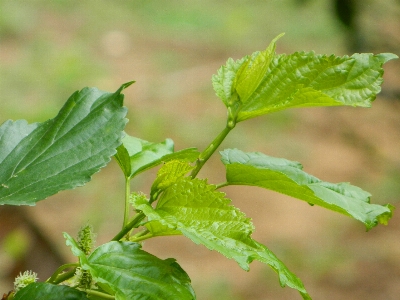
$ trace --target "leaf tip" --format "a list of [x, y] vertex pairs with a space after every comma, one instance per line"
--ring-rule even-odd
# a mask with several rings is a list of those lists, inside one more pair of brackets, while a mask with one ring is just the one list
[[379, 53], [381, 54], [377, 54], [376, 57], [378, 57], [380, 60], [382, 64], [383, 64], [389, 61], [394, 59], [398, 59], [399, 58], [396, 54], [390, 53]]
[[393, 214], [393, 212], [395, 208], [393, 205], [389, 204], [385, 205], [385, 206], [388, 210], [388, 211], [384, 213], [379, 216], [378, 215], [378, 220], [380, 224], [387, 225], [388, 225], [388, 221], [392, 218]]
[[127, 88], [131, 85], [137, 81], [130, 81], [128, 82], [127, 82], [121, 85], [119, 89], [118, 89], [116, 93], [118, 93], [123, 92], [121, 91]]
[[378, 225], [378, 224], [387, 225], [388, 225], [388, 221], [392, 218], [395, 207], [394, 206], [390, 204], [387, 204], [380, 207], [386, 208], [386, 211], [376, 216], [375, 220], [365, 223], [367, 232]]
[[283, 32], [281, 33], [273, 39], [273, 42], [277, 41], [278, 39], [285, 35], [285, 32]]

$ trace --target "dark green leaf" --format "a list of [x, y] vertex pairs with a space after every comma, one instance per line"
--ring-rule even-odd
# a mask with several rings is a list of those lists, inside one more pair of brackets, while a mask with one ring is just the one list
[[85, 293], [76, 289], [67, 286], [59, 285], [55, 285], [47, 283], [39, 282], [41, 283], [34, 283], [30, 284], [16, 293], [14, 300], [88, 300]]
[[190, 279], [183, 269], [178, 265], [174, 259], [170, 259], [162, 260], [142, 250], [140, 244], [131, 242], [110, 242], [102, 245], [94, 250], [94, 251], [87, 259], [75, 242], [68, 234], [63, 233], [67, 240], [67, 245], [70, 245], [74, 254], [79, 257], [83, 268], [90, 271], [91, 274], [96, 281], [106, 284], [116, 292], [116, 299], [125, 300], [132, 300], [139, 299], [143, 300], [170, 299], [195, 299], [195, 295], [190, 283]]
[[123, 96], [120, 92], [132, 83], [126, 83], [116, 93], [107, 93], [94, 88], [86, 88], [76, 92], [71, 96], [55, 118], [42, 123], [28, 124], [24, 121], [7, 121], [0, 126], [0, 204], [23, 205], [34, 205], [37, 201], [41, 200], [62, 190], [70, 189], [83, 185], [90, 180], [92, 175], [107, 164], [121, 142], [123, 131], [126, 121], [125, 116], [126, 110], [123, 106]]
[[134, 203], [135, 207], [140, 210], [147, 216], [149, 221], [146, 225], [149, 231], [155, 235], [162, 235], [161, 231], [165, 229], [165, 236], [179, 231], [196, 243], [204, 245], [211, 250], [216, 250], [228, 258], [234, 259], [243, 269], [249, 270], [249, 264], [255, 259], [267, 264], [277, 272], [282, 286], [287, 285], [299, 291], [305, 299], [310, 299], [302, 283], [269, 249], [253, 240], [251, 236], [254, 229], [250, 220], [238, 209], [230, 204], [230, 199], [224, 198], [225, 194], [215, 190], [216, 186], [207, 184], [206, 181], [184, 177], [179, 179], [162, 194], [155, 209], [145, 199], [137, 197]]
[[176, 159], [183, 160], [192, 161], [196, 160], [199, 154], [196, 148], [189, 148], [174, 152], [174, 144], [171, 139], [167, 139], [163, 142], [159, 143], [153, 143], [134, 137], [126, 135], [123, 140], [123, 142], [117, 150], [115, 157], [126, 177], [131, 178], [144, 171], [165, 162]]
[[368, 230], [380, 223], [386, 224], [392, 215], [393, 207], [389, 205], [385, 206], [370, 204], [370, 194], [355, 186], [345, 183], [334, 184], [322, 181], [317, 178], [302, 171], [302, 165], [296, 162], [289, 161], [285, 159], [270, 157], [258, 152], [246, 153], [236, 149], [227, 149], [221, 152], [222, 158], [222, 162], [226, 165], [227, 173], [227, 182], [232, 185], [247, 185], [258, 186], [300, 199], [352, 217], [364, 223]]

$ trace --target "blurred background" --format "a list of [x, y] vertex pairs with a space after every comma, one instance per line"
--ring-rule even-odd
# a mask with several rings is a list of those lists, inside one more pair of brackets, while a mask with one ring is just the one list
[[[390, 52], [400, 55], [400, 0], [357, 0], [183, 1], [124, 1], [0, 0], [0, 124], [8, 119], [26, 119], [30, 122], [41, 122], [53, 117], [73, 92], [86, 86], [95, 86], [103, 90], [114, 91], [123, 83], [132, 80], [138, 81], [124, 92], [129, 121], [126, 130], [129, 134], [157, 143], [168, 137], [174, 139], [177, 150], [194, 146], [202, 150], [225, 126], [225, 107], [212, 90], [211, 77], [230, 56], [237, 59], [258, 50], [263, 50], [275, 36], [282, 32], [287, 33], [278, 42], [277, 53], [313, 50], [318, 53], [343, 55], [358, 52]], [[235, 205], [252, 218], [256, 228], [253, 237], [267, 246], [301, 279], [314, 299], [400, 299], [400, 217], [397, 211], [388, 226], [381, 225], [366, 233], [363, 225], [349, 218], [291, 198], [256, 188], [229, 187], [223, 189]], [[301, 162], [305, 171], [329, 182], [350, 182], [372, 193], [374, 203], [399, 205], [400, 197], [400, 61], [390, 61], [385, 67], [383, 90], [371, 109], [345, 107], [297, 109], [280, 112], [240, 123], [223, 144], [222, 148], [235, 147], [245, 151], [256, 151]], [[32, 207], [0, 207], [0, 295], [11, 290], [14, 277], [21, 271], [31, 269], [38, 272], [40, 280], [46, 280], [61, 263], [75, 261], [61, 236], [64, 231], [74, 236], [82, 225], [90, 222], [98, 233], [98, 244], [106, 242], [118, 232], [122, 224], [123, 206], [123, 175], [113, 161], [84, 187], [60, 193]], [[153, 239], [144, 243], [145, 250], [162, 258], [175, 257], [191, 278], [199, 300], [301, 299], [296, 291], [280, 287], [277, 276], [268, 266], [253, 261], [249, 274], [240, 269], [236, 263], [191, 242], [183, 237]], [[209, 177], [212, 184], [224, 181], [224, 169], [217, 154], [199, 176]], [[147, 192], [156, 173], [140, 175], [132, 184], [132, 189]]]

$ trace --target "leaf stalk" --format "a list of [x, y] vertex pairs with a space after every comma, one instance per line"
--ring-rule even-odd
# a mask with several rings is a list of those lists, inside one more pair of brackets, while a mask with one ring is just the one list
[[148, 232], [145, 234], [139, 235], [135, 237], [131, 237], [130, 240], [132, 242], [139, 242], [153, 237], [154, 235], [152, 233]]
[[81, 290], [84, 292], [89, 295], [94, 296], [97, 298], [106, 299], [115, 299], [115, 296], [104, 293], [97, 291], [92, 290], [88, 289], [90, 290]]
[[124, 215], [123, 228], [127, 225], [129, 218], [129, 213], [130, 205], [129, 201], [130, 197], [130, 177], [126, 177], [125, 180], [125, 206]]
[[137, 227], [138, 224], [145, 218], [145, 214], [143, 212], [139, 212], [139, 213], [135, 215], [131, 221], [122, 228], [122, 230], [110, 241], [118, 241], [124, 237], [131, 229]]
[[231, 121], [233, 120], [228, 120], [228, 122], [225, 128], [209, 145], [200, 155], [196, 163], [196, 165], [190, 175], [191, 178], [195, 178], [203, 166], [212, 155], [217, 149], [229, 133], [235, 126], [235, 123]]

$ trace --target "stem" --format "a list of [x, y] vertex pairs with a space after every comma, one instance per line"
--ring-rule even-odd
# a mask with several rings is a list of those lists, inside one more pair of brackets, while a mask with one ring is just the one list
[[142, 231], [137, 233], [134, 235], [130, 236], [130, 240], [135, 239], [148, 234], [150, 231], [147, 229], [146, 229]]
[[221, 183], [216, 185], [216, 189], [218, 189], [229, 185], [229, 182], [223, 182], [225, 183]]
[[153, 237], [153, 234], [151, 233], [147, 233], [147, 234], [139, 236], [135, 238], [130, 238], [130, 241], [135, 242], [139, 242]]
[[224, 129], [210, 144], [200, 155], [196, 163], [196, 165], [192, 172], [190, 176], [193, 178], [197, 177], [196, 176], [203, 166], [211, 156], [214, 153], [231, 130], [234, 128], [235, 124], [229, 121], [227, 125]]
[[70, 264], [65, 264], [59, 267], [53, 274], [50, 278], [45, 281], [51, 283], [55, 282], [55, 281], [60, 273], [64, 270], [68, 268], [72, 268], [73, 267], [75, 272], [75, 268], [80, 265], [77, 263], [68, 263]]
[[115, 296], [114, 296], [104, 293], [98, 291], [90, 290], [81, 290], [84, 292], [90, 295], [91, 295], [104, 299], [115, 299]]
[[130, 179], [131, 178], [127, 177], [125, 179], [125, 208], [124, 215], [123, 228], [127, 225], [129, 217], [129, 211], [130, 205], [129, 201], [130, 197]]
[[140, 223], [145, 217], [144, 213], [142, 212], [138, 213], [137, 213], [131, 221], [123, 227], [121, 231], [111, 240], [113, 241], [118, 241], [126, 235], [129, 231]]

